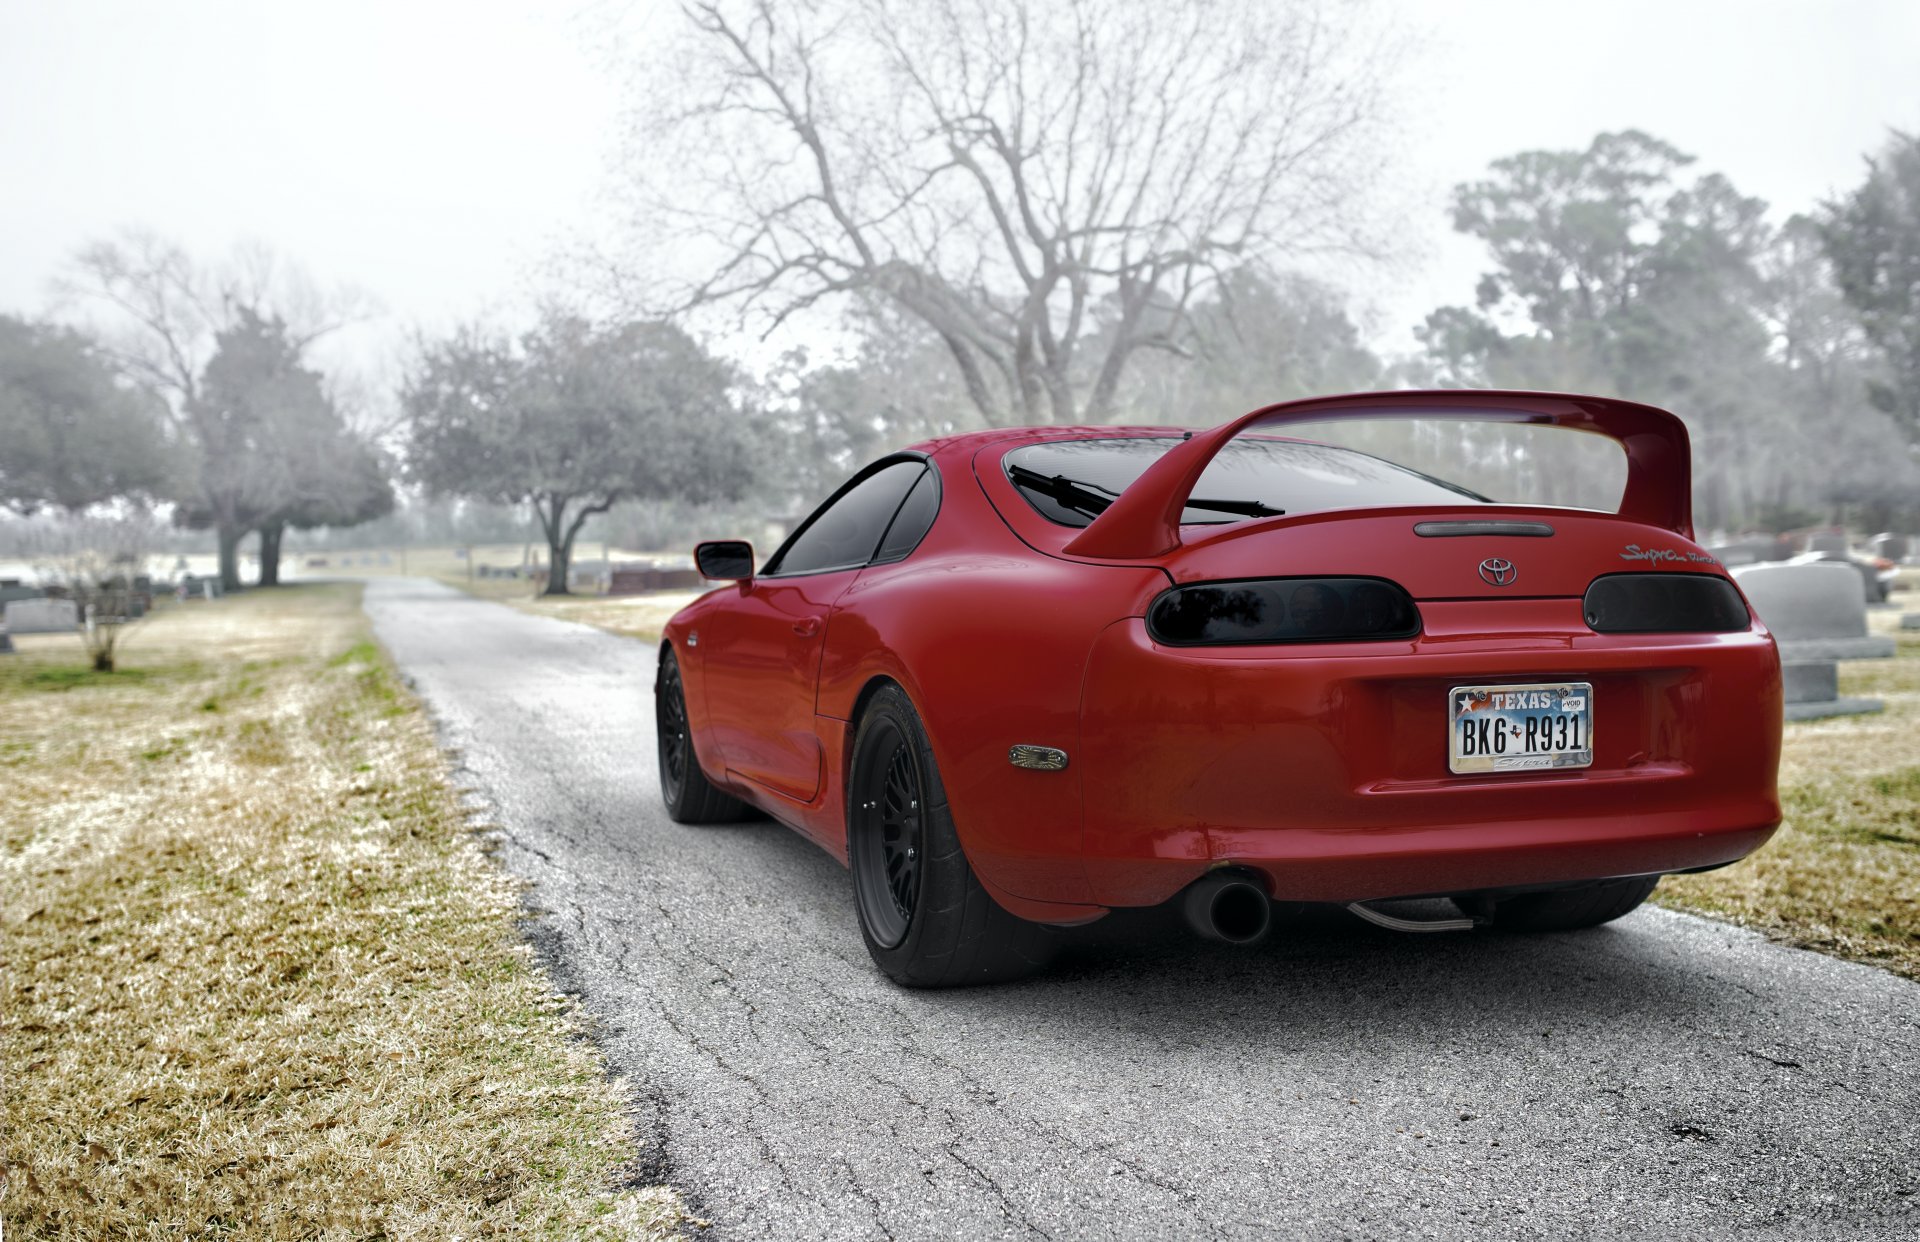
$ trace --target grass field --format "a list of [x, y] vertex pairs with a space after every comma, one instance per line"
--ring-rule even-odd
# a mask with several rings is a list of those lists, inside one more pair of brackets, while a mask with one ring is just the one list
[[622, 1188], [638, 1157], [623, 1090], [609, 1079], [571, 1004], [551, 991], [517, 932], [518, 889], [469, 832], [428, 723], [370, 639], [352, 587], [288, 588], [164, 611], [131, 636], [118, 674], [92, 674], [72, 637], [21, 637], [19, 655], [0, 657], [0, 782], [7, 805], [0, 856], [6, 1194], [0, 1212], [11, 1237], [348, 1236], [667, 1237], [683, 1218], [667, 1190]]
[[[1875, 612], [1870, 619], [1876, 631], [1896, 635], [1895, 659], [1840, 663], [1840, 694], [1882, 697], [1888, 706], [1884, 714], [1787, 724], [1780, 778], [1785, 821], [1773, 840], [1753, 857], [1720, 871], [1664, 880], [1655, 900], [1670, 907], [1720, 917], [1756, 929], [1782, 941], [1881, 966], [1920, 980], [1920, 632], [1897, 630], [1898, 613]], [[1920, 594], [1910, 589], [1893, 597], [1903, 610], [1920, 610]]]

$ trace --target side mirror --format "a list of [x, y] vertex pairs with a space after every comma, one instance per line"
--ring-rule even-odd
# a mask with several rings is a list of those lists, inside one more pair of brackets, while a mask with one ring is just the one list
[[704, 578], [721, 581], [736, 580], [751, 580], [754, 568], [754, 552], [750, 543], [738, 540], [704, 541], [696, 546], [694, 556], [698, 570]]

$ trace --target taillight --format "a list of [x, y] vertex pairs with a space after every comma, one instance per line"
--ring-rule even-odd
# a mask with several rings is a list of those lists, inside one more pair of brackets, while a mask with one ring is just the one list
[[1585, 619], [1592, 630], [1604, 633], [1697, 632], [1736, 632], [1751, 628], [1749, 614], [1736, 588], [1724, 578], [1706, 575], [1670, 572], [1666, 573], [1609, 575], [1594, 580], [1585, 595], [1584, 604]]
[[1148, 611], [1148, 628], [1155, 640], [1168, 645], [1208, 645], [1400, 639], [1414, 637], [1420, 630], [1420, 617], [1412, 600], [1401, 587], [1382, 579], [1351, 577], [1316, 577], [1215, 582], [1174, 588], [1158, 597]]

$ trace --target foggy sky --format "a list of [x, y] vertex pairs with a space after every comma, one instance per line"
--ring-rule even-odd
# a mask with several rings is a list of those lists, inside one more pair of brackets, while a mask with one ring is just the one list
[[[541, 286], [540, 260], [559, 241], [592, 225], [620, 123], [622, 88], [593, 43], [615, 9], [629, 22], [648, 20], [649, 5], [535, 4], [521, 0], [289, 3], [0, 0], [0, 311], [45, 310], [49, 279], [74, 247], [123, 225], [144, 225], [213, 257], [243, 238], [267, 242], [324, 281], [359, 285], [383, 303], [385, 316], [350, 340], [375, 370], [414, 323], [429, 327], [529, 300]], [[1880, 145], [1889, 126], [1920, 130], [1920, 4], [1913, 0], [1838, 0], [1824, 4], [1623, 0], [1595, 6], [1496, 0], [1385, 0], [1417, 32], [1399, 87], [1410, 125], [1394, 195], [1408, 215], [1409, 262], [1360, 286], [1379, 348], [1408, 349], [1410, 327], [1436, 304], [1469, 302], [1483, 261], [1474, 245], [1450, 235], [1444, 207], [1450, 185], [1480, 175], [1489, 160], [1527, 147], [1582, 147], [1600, 130], [1638, 126], [1676, 144], [1785, 215], [1860, 180], [1862, 154]]]

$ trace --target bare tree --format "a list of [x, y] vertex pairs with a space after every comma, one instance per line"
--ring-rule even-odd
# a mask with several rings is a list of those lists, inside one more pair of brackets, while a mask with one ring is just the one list
[[635, 293], [654, 314], [723, 303], [766, 331], [842, 293], [879, 293], [928, 325], [951, 353], [968, 395], [987, 423], [1066, 422], [1105, 416], [1128, 361], [1140, 349], [1180, 350], [1186, 310], [1228, 269], [1328, 253], [1373, 254], [1380, 249], [1364, 206], [1380, 164], [1386, 43], [1356, 6], [1308, 0], [1209, 0], [1157, 5], [1124, 0], [687, 0], [684, 37], [665, 51], [634, 163], [649, 254], [670, 242], [679, 253], [712, 259], [694, 278], [647, 279]]
[[62, 284], [64, 294], [109, 311], [108, 348], [128, 376], [165, 399], [176, 439], [191, 448], [196, 482], [182, 514], [201, 514], [218, 530], [222, 587], [239, 589], [237, 549], [241, 539], [273, 502], [290, 498], [272, 495], [280, 467], [256, 451], [255, 441], [236, 433], [230, 401], [208, 399], [209, 366], [219, 356], [222, 346], [271, 321], [297, 360], [321, 339], [365, 313], [366, 299], [354, 290], [320, 291], [302, 274], [261, 246], [241, 246], [224, 265], [200, 264], [177, 245], [148, 232], [129, 231], [112, 240], [96, 242], [80, 250]]

